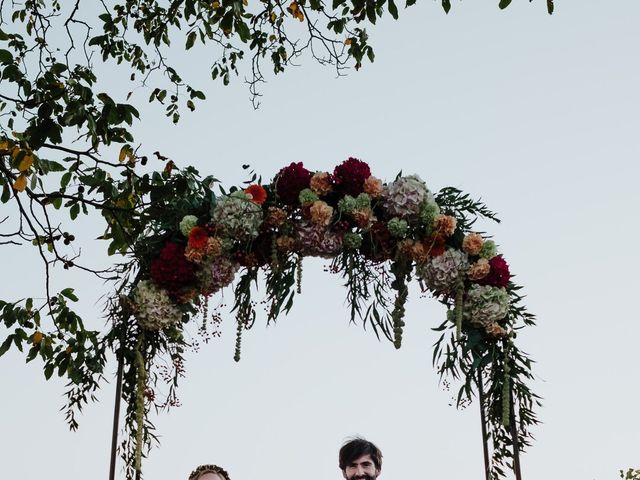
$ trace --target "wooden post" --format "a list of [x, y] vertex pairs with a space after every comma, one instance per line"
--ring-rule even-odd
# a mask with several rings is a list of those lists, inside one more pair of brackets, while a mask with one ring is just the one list
[[479, 397], [480, 410], [482, 434], [485, 474], [485, 480], [490, 480], [490, 470], [488, 446], [488, 439], [486, 426], [485, 405], [485, 401], [483, 387], [482, 369], [478, 366], [477, 373], [477, 378]]
[[121, 355], [118, 355], [118, 363], [117, 378], [115, 399], [113, 423], [112, 437], [111, 452], [110, 467], [109, 480], [115, 480], [115, 474], [117, 451], [119, 421], [121, 400], [121, 396], [123, 376], [123, 359]]

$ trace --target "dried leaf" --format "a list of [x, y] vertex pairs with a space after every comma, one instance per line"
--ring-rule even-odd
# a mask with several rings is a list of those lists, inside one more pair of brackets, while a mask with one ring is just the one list
[[13, 187], [13, 189], [18, 192], [22, 192], [25, 190], [27, 183], [27, 176], [23, 174], [18, 177], [18, 179], [14, 182]]

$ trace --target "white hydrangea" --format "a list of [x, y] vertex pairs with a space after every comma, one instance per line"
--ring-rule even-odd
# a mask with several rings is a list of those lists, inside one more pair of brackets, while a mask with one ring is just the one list
[[460, 280], [464, 280], [464, 276], [469, 267], [468, 255], [461, 251], [454, 249], [447, 249], [445, 253], [437, 257], [433, 257], [423, 265], [418, 267], [417, 272], [418, 277], [422, 279], [428, 288], [434, 292], [448, 294], [453, 293]]
[[464, 318], [472, 324], [483, 327], [487, 327], [503, 319], [507, 315], [510, 301], [509, 295], [505, 289], [486, 285], [480, 285], [474, 284], [467, 293], [464, 305]]
[[215, 224], [221, 227], [225, 235], [243, 240], [248, 240], [253, 239], [258, 236], [260, 226], [263, 219], [263, 212], [261, 207], [253, 202], [242, 192], [237, 192], [218, 200], [213, 209], [212, 215], [212, 219]]
[[133, 295], [133, 299], [136, 313], [136, 318], [142, 327], [147, 330], [157, 331], [178, 323], [182, 318], [182, 312], [178, 309], [165, 290], [158, 287], [152, 282], [148, 280], [144, 280], [139, 282]]

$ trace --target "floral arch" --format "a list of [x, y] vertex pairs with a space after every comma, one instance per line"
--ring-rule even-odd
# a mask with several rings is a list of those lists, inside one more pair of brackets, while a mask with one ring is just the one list
[[[169, 160], [164, 170], [125, 180], [116, 191], [127, 193], [116, 201], [116, 205], [132, 205], [127, 214], [114, 208], [102, 211], [108, 225], [104, 238], [110, 241], [109, 252], [127, 255], [119, 270], [120, 283], [107, 305], [111, 329], [85, 348], [74, 366], [78, 372], [67, 395], [71, 406], [81, 405], [98, 385], [107, 349], [114, 350], [119, 362], [111, 476], [114, 470], [120, 399], [126, 400], [125, 435], [120, 447], [128, 478], [141, 478], [143, 453], [156, 439], [148, 415], [152, 407], [163, 408], [176, 404], [177, 383], [184, 370], [183, 354], [189, 346], [183, 333], [186, 326], [194, 324], [202, 335], [209, 335], [221, 320], [219, 312], [209, 308], [208, 298], [225, 288], [232, 288], [237, 329], [235, 359], [240, 359], [243, 334], [253, 326], [258, 317], [254, 286], [264, 282], [267, 323], [290, 311], [302, 280], [302, 260], [306, 255], [327, 258], [330, 273], [340, 276], [345, 285], [351, 321], [371, 326], [379, 338], [386, 338], [401, 348], [409, 282], [415, 280], [447, 308], [446, 318], [432, 329], [441, 333], [433, 349], [433, 363], [440, 378], [459, 380], [458, 404], [477, 396], [481, 413], [486, 479], [504, 477], [506, 468], [512, 468], [520, 479], [519, 451], [532, 441], [530, 430], [538, 421], [534, 410], [540, 399], [529, 387], [532, 360], [516, 344], [518, 330], [534, 325], [535, 319], [525, 308], [520, 286], [514, 283], [507, 263], [490, 236], [473, 228], [479, 218], [500, 221], [483, 203], [452, 187], [433, 192], [417, 175], [399, 176], [386, 183], [372, 175], [367, 163], [351, 157], [328, 172], [311, 172], [301, 163], [290, 163], [266, 183], [251, 170], [246, 184], [225, 190], [213, 176], [202, 179], [194, 168], [179, 169]], [[45, 375], [68, 368], [63, 352], [47, 361]], [[59, 306], [75, 296], [70, 289], [59, 296]], [[33, 348], [44, 342], [33, 334]]]

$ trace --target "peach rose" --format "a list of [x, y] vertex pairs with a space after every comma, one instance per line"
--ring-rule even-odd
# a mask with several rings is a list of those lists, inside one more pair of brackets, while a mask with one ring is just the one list
[[351, 213], [352, 218], [353, 218], [355, 223], [358, 227], [366, 230], [367, 229], [371, 228], [372, 224], [377, 220], [373, 213], [371, 209], [368, 208], [360, 210], [356, 210]]
[[413, 249], [415, 242], [414, 240], [410, 239], [406, 239], [398, 243], [398, 250], [401, 256], [413, 259]]
[[464, 251], [470, 255], [479, 255], [483, 247], [484, 241], [481, 235], [476, 233], [473, 233], [466, 236], [463, 241], [462, 247]]
[[373, 176], [369, 176], [364, 182], [363, 187], [363, 191], [368, 194], [372, 198], [377, 198], [382, 194], [383, 190], [383, 185], [381, 180]]
[[266, 219], [266, 223], [271, 226], [275, 227], [279, 227], [286, 221], [287, 217], [287, 212], [281, 208], [273, 207], [269, 207], [267, 212]]
[[187, 245], [185, 252], [185, 256], [188, 261], [198, 264], [201, 263], [206, 253], [204, 249], [200, 249]]
[[479, 280], [485, 277], [489, 273], [490, 269], [490, 265], [487, 259], [481, 258], [475, 263], [471, 265], [468, 271], [468, 276], [470, 280], [475, 281]]
[[332, 191], [332, 186], [330, 174], [326, 172], [317, 172], [310, 178], [310, 189], [315, 193], [320, 196], [328, 194]]
[[428, 258], [428, 251], [421, 242], [417, 242], [413, 245], [412, 252], [412, 257], [416, 263], [421, 264], [425, 262]]
[[295, 245], [296, 242], [294, 238], [284, 235], [286, 236], [281, 236], [276, 239], [276, 244], [279, 249], [283, 251], [291, 251], [294, 249]]
[[323, 201], [318, 200], [311, 205], [309, 209], [310, 216], [312, 223], [319, 225], [327, 225], [330, 223], [333, 213], [333, 208]]
[[492, 324], [486, 326], [485, 329], [488, 335], [492, 337], [501, 337], [506, 335], [507, 333], [505, 329], [503, 327], [496, 323], [492, 323]]
[[439, 233], [447, 237], [451, 236], [455, 231], [457, 225], [457, 221], [455, 217], [445, 215], [441, 214], [437, 214], [435, 218], [434, 223], [434, 229]]
[[221, 239], [217, 237], [210, 237], [207, 242], [206, 249], [206, 254], [213, 257], [220, 256], [223, 252], [223, 244]]

